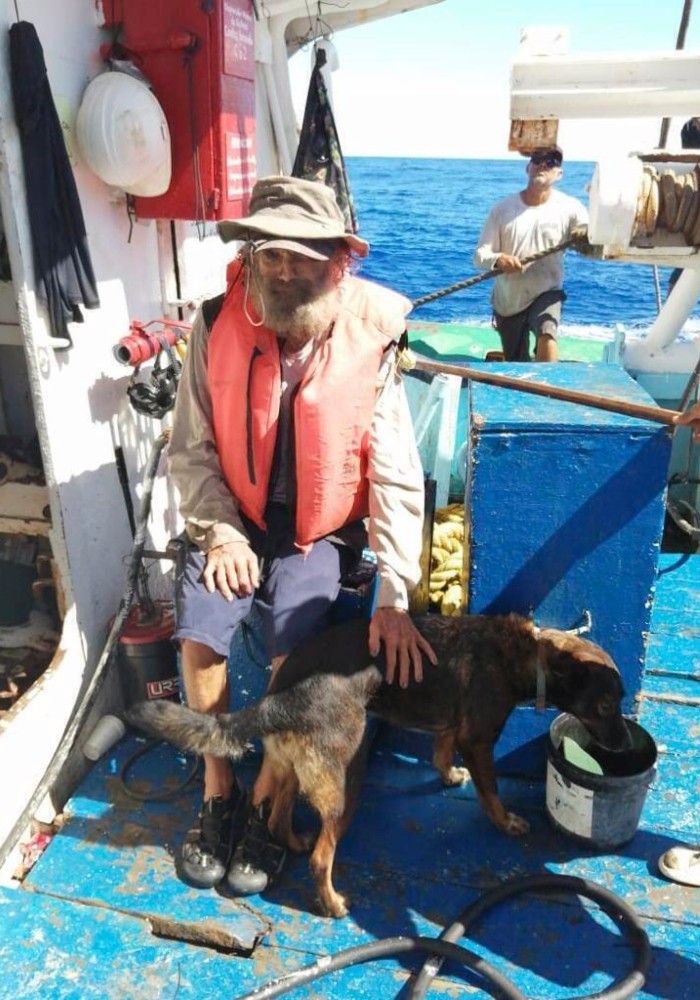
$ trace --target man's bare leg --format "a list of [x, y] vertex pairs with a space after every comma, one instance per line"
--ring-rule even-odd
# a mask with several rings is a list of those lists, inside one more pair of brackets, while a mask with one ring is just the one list
[[[227, 660], [209, 647], [193, 640], [184, 639], [181, 644], [181, 663], [183, 679], [188, 705], [194, 710], [211, 714], [228, 712], [230, 695], [228, 679]], [[204, 755], [204, 802], [218, 795], [226, 800], [230, 795], [233, 784], [233, 774], [228, 759]]]
[[536, 356], [535, 360], [538, 362], [557, 362], [559, 359], [557, 340], [550, 335], [542, 332], [537, 338], [536, 351]]
[[[204, 787], [203, 800], [196, 825], [189, 830], [177, 858], [178, 875], [188, 884], [200, 888], [211, 888], [219, 883], [226, 874], [238, 834], [237, 820], [242, 820], [245, 797], [235, 781], [229, 759], [204, 755]], [[181, 642], [181, 663], [184, 687], [189, 706], [195, 710], [208, 713], [227, 712], [229, 707], [229, 688], [227, 672], [227, 661], [209, 647], [195, 641], [186, 639]]]
[[[253, 787], [251, 803], [246, 827], [235, 851], [227, 877], [227, 886], [236, 895], [247, 895], [261, 892], [277, 879], [283, 868], [286, 857], [286, 845], [277, 841], [271, 828], [271, 821], [276, 814], [274, 806], [278, 794], [281, 790], [280, 777], [265, 755], [261, 768]], [[281, 656], [272, 659], [272, 674], [273, 678], [287, 656]], [[292, 833], [290, 821], [286, 830], [287, 835]]]

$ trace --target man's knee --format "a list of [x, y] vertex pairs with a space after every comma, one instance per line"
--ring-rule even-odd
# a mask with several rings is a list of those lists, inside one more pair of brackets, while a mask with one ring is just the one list
[[545, 320], [541, 325], [537, 334], [538, 338], [543, 337], [556, 341], [558, 334], [558, 324], [553, 320]]
[[189, 638], [183, 638], [180, 642], [180, 651], [183, 668], [188, 668], [196, 670], [205, 670], [209, 668], [220, 666], [226, 662], [226, 657], [221, 654], [205, 643]]

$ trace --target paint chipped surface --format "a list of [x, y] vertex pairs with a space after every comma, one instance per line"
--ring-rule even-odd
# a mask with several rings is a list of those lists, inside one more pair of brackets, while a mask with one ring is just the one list
[[[700, 892], [663, 880], [655, 864], [661, 853], [678, 841], [690, 842], [700, 834], [700, 724], [694, 707], [641, 698], [641, 723], [653, 734], [659, 749], [658, 775], [647, 796], [636, 837], [611, 854], [593, 852], [553, 831], [544, 808], [544, 757], [532, 751], [533, 714], [514, 713], [498, 746], [503, 800], [532, 823], [526, 838], [510, 838], [495, 831], [479, 808], [472, 785], [445, 790], [430, 766], [430, 744], [411, 734], [396, 734], [379, 731], [358, 815], [339, 847], [335, 882], [352, 900], [351, 916], [341, 922], [319, 916], [307, 858], [294, 858], [281, 883], [263, 897], [236, 900], [186, 887], [174, 878], [173, 855], [198, 806], [198, 788], [185, 791], [168, 803], [138, 804], [123, 794], [115, 774], [138, 744], [128, 739], [94, 768], [70, 803], [69, 818], [19, 890], [0, 889], [0, 982], [13, 981], [12, 1000], [187, 998], [234, 997], [343, 949], [393, 935], [436, 935], [484, 891], [509, 877], [547, 871], [586, 877], [611, 889], [636, 908], [653, 943], [653, 966], [639, 1000], [696, 1000], [700, 995]], [[600, 991], [631, 968], [630, 952], [615, 924], [592, 904], [575, 896], [537, 896], [514, 900], [488, 914], [470, 934], [468, 945], [511, 976], [525, 994], [546, 1000]], [[401, 958], [338, 972], [307, 987], [307, 997], [362, 1000], [403, 996], [415, 961]], [[655, 669], [685, 682], [697, 676], [692, 651], [686, 668], [674, 621], [679, 614], [662, 573], [649, 638]], [[140, 787], [160, 789], [182, 778], [182, 761], [164, 747], [149, 763]], [[436, 996], [454, 998], [484, 995], [475, 976], [448, 971], [432, 985]], [[685, 590], [700, 589], [700, 569], [680, 566]], [[298, 826], [309, 830], [315, 820], [301, 809]], [[537, 718], [543, 733], [552, 717]], [[255, 763], [243, 770], [250, 782]]]

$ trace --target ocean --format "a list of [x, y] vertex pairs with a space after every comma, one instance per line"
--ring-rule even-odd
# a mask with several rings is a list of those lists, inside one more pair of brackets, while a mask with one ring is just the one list
[[[363, 276], [393, 287], [413, 299], [478, 274], [471, 259], [490, 207], [509, 194], [525, 187], [525, 161], [347, 157], [346, 164], [358, 218], [360, 235], [371, 243], [371, 254], [360, 270]], [[564, 287], [567, 294], [561, 332], [610, 340], [616, 324], [623, 324], [631, 336], [647, 328], [658, 313], [652, 266], [595, 261], [568, 250], [565, 261]], [[486, 281], [416, 309], [411, 318], [426, 321], [459, 321], [475, 325], [490, 325], [490, 282]], [[587, 204], [587, 186], [592, 179], [595, 163], [566, 161], [558, 188]], [[661, 295], [665, 296], [670, 269], [659, 268]], [[700, 329], [695, 313], [687, 326]]]

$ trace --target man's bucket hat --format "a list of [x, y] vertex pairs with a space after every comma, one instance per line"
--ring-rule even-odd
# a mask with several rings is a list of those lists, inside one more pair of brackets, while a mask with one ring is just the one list
[[275, 176], [259, 179], [253, 187], [248, 216], [240, 219], [223, 221], [218, 224], [218, 232], [224, 242], [235, 240], [254, 241], [257, 250], [276, 245], [318, 259], [328, 259], [327, 248], [320, 245], [330, 240], [343, 240], [358, 256], [365, 257], [369, 250], [369, 243], [354, 234], [346, 231], [344, 218], [331, 187], [321, 183], [285, 176]]

